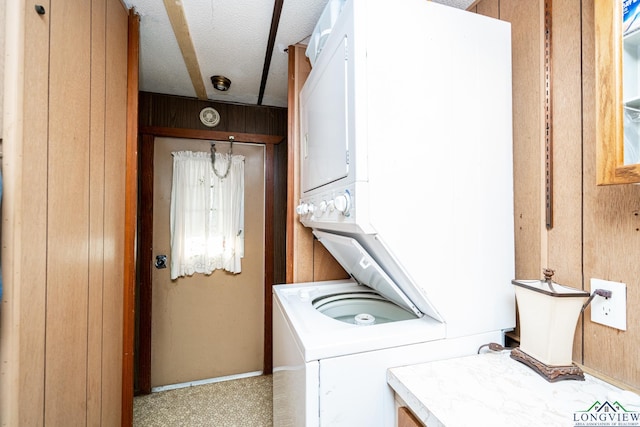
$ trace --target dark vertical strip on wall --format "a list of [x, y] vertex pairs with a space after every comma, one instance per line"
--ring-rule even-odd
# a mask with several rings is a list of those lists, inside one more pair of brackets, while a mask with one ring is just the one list
[[[153, 177], [154, 137], [150, 135], [143, 135], [139, 147], [139, 192], [138, 235], [137, 246], [138, 257], [136, 288], [136, 334], [139, 338], [135, 340], [135, 381], [134, 390], [136, 394], [151, 394], [151, 303], [152, 295], [151, 268], [148, 261], [152, 260], [153, 212]], [[142, 165], [146, 165], [143, 169]]]
[[274, 226], [274, 216], [275, 174], [274, 167], [269, 166], [275, 164], [274, 155], [275, 150], [273, 145], [265, 145], [265, 184], [265, 252], [265, 260], [264, 283], [265, 287], [264, 292], [265, 299], [264, 304], [264, 323], [265, 327], [264, 344], [264, 355], [263, 370], [265, 374], [272, 374], [272, 310], [271, 289], [274, 283]]
[[287, 196], [286, 192], [287, 186], [287, 168], [288, 158], [287, 141], [283, 142], [275, 146], [274, 163], [275, 170], [274, 179], [275, 192], [274, 197], [274, 235], [273, 240], [274, 262], [274, 284], [286, 283], [286, 224]]

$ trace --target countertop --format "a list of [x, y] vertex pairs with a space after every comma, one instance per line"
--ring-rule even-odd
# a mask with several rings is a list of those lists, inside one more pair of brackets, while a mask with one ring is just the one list
[[401, 400], [427, 427], [467, 427], [472, 425], [511, 426], [523, 427], [528, 426], [640, 426], [640, 395], [623, 390], [585, 373], [585, 381], [567, 380], [551, 383], [525, 365], [511, 358], [508, 351], [502, 351], [388, 369], [387, 381]]

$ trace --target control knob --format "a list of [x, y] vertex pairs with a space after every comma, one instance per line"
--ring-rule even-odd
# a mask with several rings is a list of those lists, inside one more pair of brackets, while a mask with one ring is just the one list
[[309, 203], [308, 205], [307, 203], [307, 209], [308, 213], [313, 215], [314, 213], [317, 209], [313, 203]]
[[316, 210], [317, 209], [313, 203], [301, 203], [296, 207], [296, 211], [299, 215], [304, 216], [308, 214], [313, 214]]
[[349, 216], [350, 211], [351, 207], [351, 198], [349, 192], [345, 191], [343, 194], [336, 196], [333, 201], [335, 208], [345, 216]]
[[300, 215], [302, 216], [307, 214], [309, 211], [309, 206], [305, 203], [300, 203], [296, 208], [296, 212]]

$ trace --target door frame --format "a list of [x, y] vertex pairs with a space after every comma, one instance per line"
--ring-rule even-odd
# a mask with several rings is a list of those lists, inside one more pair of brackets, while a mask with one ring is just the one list
[[272, 368], [272, 326], [271, 322], [272, 310], [271, 288], [274, 282], [273, 223], [274, 217], [274, 179], [275, 167], [274, 146], [282, 142], [285, 137], [271, 135], [217, 131], [159, 127], [142, 127], [140, 131], [139, 158], [139, 184], [138, 202], [140, 206], [137, 227], [137, 262], [138, 270], [137, 281], [139, 281], [137, 310], [139, 315], [138, 332], [140, 339], [138, 347], [138, 371], [133, 375], [137, 375], [140, 394], [147, 394], [151, 392], [151, 311], [153, 255], [152, 241], [153, 233], [153, 207], [154, 145], [156, 137], [166, 137], [188, 139], [227, 141], [232, 135], [235, 142], [261, 144], [265, 146], [265, 197], [264, 216], [265, 220], [264, 293], [265, 308], [264, 317], [264, 349], [263, 372], [270, 375]]
[[133, 407], [135, 314], [136, 256], [136, 224], [138, 208], [137, 204], [138, 178], [138, 134], [139, 68], [140, 34], [140, 17], [132, 7], [128, 15], [127, 62], [127, 92], [126, 145], [125, 154], [126, 158], [125, 177], [125, 206], [123, 280], [123, 294], [122, 307], [123, 311], [122, 356], [121, 425], [127, 427], [132, 425]]

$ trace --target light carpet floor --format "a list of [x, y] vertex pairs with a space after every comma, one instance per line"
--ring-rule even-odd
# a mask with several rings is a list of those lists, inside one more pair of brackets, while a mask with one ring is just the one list
[[208, 384], [160, 392], [134, 397], [133, 427], [205, 427], [209, 426], [222, 427], [267, 427], [272, 426], [272, 379], [271, 375], [265, 375]]

